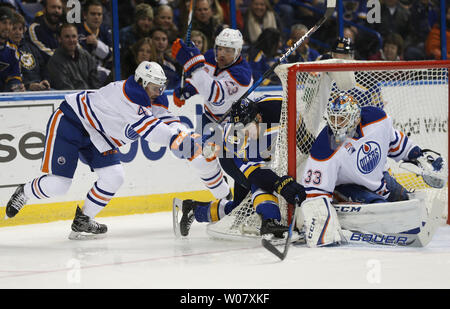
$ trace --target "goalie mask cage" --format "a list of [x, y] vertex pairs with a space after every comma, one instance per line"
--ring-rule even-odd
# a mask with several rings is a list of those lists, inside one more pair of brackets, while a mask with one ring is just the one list
[[[279, 175], [289, 174], [300, 181], [309, 150], [316, 137], [325, 124], [324, 118], [326, 105], [339, 91], [347, 91], [363, 106], [371, 105], [383, 108], [392, 119], [394, 127], [404, 133], [423, 149], [431, 149], [440, 153], [448, 163], [448, 126], [449, 96], [450, 90], [448, 80], [450, 61], [401, 61], [393, 62], [363, 61], [330, 59], [321, 61], [279, 65], [275, 71], [282, 83], [283, 102], [276, 148], [272, 161], [272, 168]], [[209, 225], [207, 231], [212, 237], [228, 238], [253, 237], [259, 234], [260, 218], [254, 213], [250, 195], [231, 214], [218, 222]], [[400, 168], [394, 160], [388, 159], [391, 174], [408, 190], [422, 191], [426, 193], [427, 208], [435, 201], [444, 202], [447, 206], [443, 216], [450, 225], [447, 183], [443, 189], [435, 189], [426, 185], [422, 178]], [[292, 214], [292, 205], [287, 205], [280, 196], [280, 207], [284, 224], [288, 223]]]

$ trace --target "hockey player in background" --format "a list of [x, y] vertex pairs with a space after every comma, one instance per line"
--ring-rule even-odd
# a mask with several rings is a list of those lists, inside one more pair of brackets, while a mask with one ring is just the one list
[[215, 186], [209, 189], [216, 198], [224, 198], [230, 193], [229, 186], [222, 178], [219, 164], [215, 161], [206, 160], [202, 155], [201, 140], [198, 135], [191, 132], [168, 109], [168, 100], [164, 92], [167, 80], [163, 70], [158, 63], [143, 61], [137, 68], [134, 75], [125, 80], [111, 83], [95, 91], [84, 91], [68, 95], [48, 121], [43, 159], [41, 169], [45, 174], [18, 187], [7, 204], [5, 217], [10, 218], [15, 216], [30, 198], [43, 199], [65, 194], [70, 188], [79, 157], [83, 159], [98, 176], [98, 180], [94, 183], [86, 198], [82, 210], [78, 206], [71, 228], [70, 239], [76, 239], [91, 234], [103, 234], [107, 232], [106, 225], [97, 223], [94, 218], [108, 203], [124, 182], [124, 171], [118, 156], [118, 147], [142, 137], [149, 142], [168, 147], [177, 157], [188, 161], [202, 179], [205, 185], [215, 180]]
[[333, 198], [343, 201], [367, 204], [409, 200], [409, 192], [388, 173], [387, 157], [397, 161], [404, 161], [420, 168], [423, 172], [424, 181], [432, 187], [441, 188], [446, 184], [446, 170], [443, 158], [433, 151], [422, 149], [417, 145], [405, 134], [393, 127], [392, 120], [382, 109], [372, 106], [360, 107], [355, 99], [349, 94], [342, 92], [335, 96], [326, 108], [326, 117], [327, 125], [322, 129], [312, 146], [304, 170], [302, 182], [308, 196], [300, 208], [304, 221], [297, 218], [297, 223], [305, 223], [304, 230], [311, 231], [310, 227], [315, 227], [307, 239], [307, 244], [312, 247], [334, 244], [341, 241], [340, 227], [335, 210], [331, 204]]
[[[299, 198], [300, 204], [305, 198], [305, 191], [303, 186], [298, 183], [290, 176], [286, 175], [281, 177], [269, 168], [271, 149], [274, 149], [278, 131], [281, 111], [282, 97], [265, 95], [253, 101], [247, 98], [233, 108], [231, 115], [232, 122], [225, 124], [223, 136], [223, 147], [227, 157], [231, 160], [232, 164], [227, 165], [224, 171], [234, 179], [234, 200], [220, 199], [209, 202], [202, 202], [191, 200], [184, 200], [181, 207], [182, 215], [179, 224], [179, 228], [181, 236], [187, 236], [194, 219], [199, 222], [214, 222], [223, 218], [242, 202], [249, 192], [251, 192], [253, 207], [262, 220], [260, 231], [261, 235], [272, 234], [276, 237], [283, 238], [283, 233], [288, 231], [288, 227], [280, 224], [281, 216], [275, 191], [290, 204], [295, 204], [295, 198]], [[179, 214], [174, 214], [177, 218]]]
[[202, 116], [202, 128], [209, 123], [216, 123], [221, 116], [230, 109], [233, 102], [238, 100], [247, 90], [253, 83], [251, 68], [241, 54], [243, 43], [242, 35], [239, 30], [224, 28], [216, 38], [214, 48], [209, 50], [203, 56], [200, 52], [194, 45], [187, 45], [181, 39], [177, 39], [172, 46], [172, 55], [178, 62], [182, 66], [187, 77], [186, 82], [183, 88], [178, 88], [174, 90], [174, 101], [176, 105], [180, 107], [185, 104], [185, 101], [193, 96], [198, 94], [204, 98], [204, 112]]

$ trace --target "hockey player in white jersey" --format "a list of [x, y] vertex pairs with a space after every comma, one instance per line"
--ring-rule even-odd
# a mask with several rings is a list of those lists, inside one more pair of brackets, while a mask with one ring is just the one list
[[[125, 80], [111, 83], [95, 91], [85, 91], [68, 95], [50, 118], [48, 124], [43, 159], [41, 169], [44, 175], [19, 186], [9, 201], [6, 208], [6, 218], [13, 218], [30, 198], [42, 199], [66, 194], [70, 186], [80, 156], [99, 177], [86, 196], [83, 209], [77, 208], [72, 227], [71, 239], [80, 238], [80, 233], [103, 234], [107, 231], [106, 225], [97, 223], [94, 218], [108, 203], [123, 183], [124, 177], [123, 168], [118, 156], [118, 147], [134, 141], [140, 137], [151, 143], [155, 143], [167, 147], [179, 158], [187, 160], [196, 171], [215, 197], [224, 199], [229, 193], [229, 187], [223, 179], [221, 170], [217, 161], [209, 161], [202, 155], [201, 138], [182, 125], [178, 118], [169, 112], [167, 97], [163, 94], [167, 80], [163, 70], [157, 63], [144, 61], [137, 68], [134, 75]], [[207, 186], [214, 181], [214, 187]]]
[[308, 236], [307, 240], [309, 246], [321, 246], [336, 243], [341, 240], [339, 223], [335, 210], [331, 204], [333, 198], [338, 197], [347, 201], [367, 204], [400, 201], [409, 199], [409, 192], [402, 186], [388, 172], [387, 157], [397, 161], [411, 162], [421, 168], [427, 176], [423, 179], [433, 187], [442, 188], [446, 182], [446, 171], [443, 158], [433, 151], [422, 149], [417, 145], [405, 134], [393, 127], [392, 120], [382, 109], [372, 106], [360, 107], [355, 99], [351, 95], [341, 92], [328, 105], [326, 111], [327, 124], [318, 135], [311, 148], [304, 170], [302, 182], [307, 193], [307, 198], [300, 208], [304, 218], [298, 222], [303, 223]]
[[204, 100], [204, 112], [202, 116], [202, 129], [207, 124], [212, 122], [215, 123], [226, 112], [231, 108], [233, 102], [238, 100], [247, 90], [253, 83], [251, 68], [241, 54], [243, 43], [243, 37], [239, 30], [227, 28], [224, 28], [216, 38], [214, 49], [208, 50], [203, 56], [194, 45], [187, 45], [180, 39], [176, 40], [172, 46], [172, 55], [184, 69], [187, 78], [184, 88], [177, 88], [174, 92], [174, 101], [177, 106], [181, 106], [185, 104], [185, 100], [193, 96], [198, 94], [202, 96]]

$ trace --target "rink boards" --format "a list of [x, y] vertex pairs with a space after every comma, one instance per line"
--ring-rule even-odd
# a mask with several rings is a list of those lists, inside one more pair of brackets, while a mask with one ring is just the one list
[[[140, 139], [119, 149], [126, 176], [125, 182], [108, 205], [98, 216], [111, 216], [164, 211], [170, 211], [173, 197], [208, 200], [212, 197], [186, 162], [175, 158], [164, 146], [152, 145]], [[5, 206], [17, 185], [31, 180], [41, 175], [40, 169], [44, 146], [46, 125], [50, 116], [58, 107], [65, 95], [71, 92], [52, 91], [48, 92], [17, 94], [0, 94], [0, 218], [3, 218]], [[32, 199], [14, 220], [0, 220], [0, 227], [4, 226], [48, 222], [73, 218], [77, 204], [82, 205], [87, 193], [96, 180], [96, 176], [87, 165], [79, 161], [72, 185], [67, 195], [43, 200]], [[193, 97], [180, 109], [173, 104], [172, 93], [168, 91], [170, 110], [181, 118], [184, 123], [191, 128], [196, 128], [202, 113], [202, 101], [200, 96]], [[258, 91], [275, 94], [281, 93], [281, 87], [261, 87]]]

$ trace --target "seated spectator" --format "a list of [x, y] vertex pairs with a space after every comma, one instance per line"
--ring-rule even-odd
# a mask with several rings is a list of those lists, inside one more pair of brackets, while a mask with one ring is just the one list
[[193, 19], [192, 30], [197, 30], [202, 32], [206, 37], [208, 42], [207, 49], [213, 48], [216, 34], [218, 30], [221, 25], [220, 21], [213, 16], [212, 0], [197, 0], [193, 15]]
[[26, 1], [16, 0], [0, 0], [0, 4], [5, 4], [9, 5], [18, 13], [23, 16], [26, 21], [26, 24], [30, 24], [33, 20], [34, 18], [23, 4], [24, 3], [21, 3]]
[[[441, 35], [440, 27], [440, 23], [436, 23], [430, 31], [427, 37], [425, 44], [425, 51], [427, 56], [433, 59], [437, 60], [442, 59], [441, 50], [441, 44], [440, 33]], [[446, 45], [447, 53], [447, 59], [450, 59], [450, 8], [448, 6], [446, 16], [446, 35], [447, 47]]]
[[207, 39], [205, 35], [201, 32], [197, 30], [193, 30], [191, 33], [191, 40], [200, 51], [203, 55], [207, 50]]
[[281, 29], [281, 25], [279, 19], [277, 15], [272, 8], [268, 0], [251, 0], [250, 6], [245, 15], [244, 31], [243, 33], [244, 41], [249, 45], [254, 44], [264, 29], [268, 28], [272, 28]]
[[24, 36], [26, 29], [26, 22], [23, 16], [16, 12], [14, 12], [12, 18], [12, 28], [8, 39], [19, 48], [21, 70], [23, 77], [23, 83], [27, 91], [28, 90], [35, 91], [48, 90], [50, 89], [50, 85], [47, 79], [45, 71], [45, 63], [43, 57], [37, 47], [26, 38]]
[[140, 39], [148, 36], [153, 26], [153, 10], [151, 6], [145, 3], [142, 3], [136, 6], [136, 11], [134, 21], [135, 22], [131, 25], [121, 29], [119, 33], [119, 37], [121, 48], [125, 50]]
[[25, 88], [22, 82], [22, 76], [20, 68], [20, 56], [16, 46], [8, 41], [11, 29], [12, 13], [13, 13], [12, 9], [5, 7], [0, 7], [0, 91], [5, 92], [10, 92], [25, 91]]
[[156, 52], [156, 57], [151, 60], [160, 64], [164, 71], [168, 81], [167, 89], [173, 89], [179, 86], [180, 81], [180, 77], [182, 73], [182, 70], [178, 63], [172, 59], [171, 54], [170, 46], [168, 43], [168, 35], [163, 29], [157, 28], [152, 31], [151, 36], [152, 42]]
[[412, 26], [411, 41], [409, 45], [405, 47], [404, 56], [404, 60], [423, 60], [427, 59], [425, 52], [425, 42], [430, 31], [433, 25], [437, 22], [439, 18], [438, 13], [438, 9], [432, 0], [419, 0], [413, 2], [409, 10], [413, 21]]
[[[297, 62], [303, 62], [314, 61], [321, 55], [318, 51], [308, 45], [309, 43], [309, 39], [306, 39], [288, 58], [288, 62], [292, 63]], [[308, 32], [308, 28], [302, 24], [296, 24], [291, 27], [291, 31], [290, 38], [287, 42], [287, 47], [289, 48], [292, 46], [301, 38]]]
[[171, 44], [178, 38], [179, 34], [177, 26], [173, 23], [173, 12], [172, 8], [168, 5], [161, 5], [157, 8], [154, 22], [154, 26], [158, 28], [160, 28], [166, 31], [168, 35], [169, 41], [169, 45], [173, 45]]
[[97, 64], [95, 58], [88, 52], [78, 45], [78, 34], [76, 24], [63, 24], [60, 29], [58, 40], [60, 46], [56, 49], [54, 55], [48, 60], [47, 69], [50, 83], [54, 89], [61, 90], [90, 89], [97, 89], [101, 85], [98, 76]]
[[396, 61], [403, 60], [403, 45], [404, 43], [402, 38], [399, 34], [395, 33], [390, 33], [383, 41], [383, 45], [382, 49], [375, 54], [370, 56], [368, 60], [377, 60], [392, 61]]
[[[276, 61], [276, 57], [279, 56], [278, 50], [281, 44], [281, 35], [279, 30], [275, 28], [267, 28], [262, 32], [255, 43], [249, 48], [247, 60], [252, 70], [252, 75], [254, 80], [259, 79], [272, 65]], [[278, 77], [274, 74], [269, 78], [265, 79], [261, 84], [263, 86], [273, 84], [279, 84], [281, 83]]]
[[58, 46], [58, 30], [63, 20], [63, 4], [61, 0], [46, 0], [43, 9], [43, 14], [36, 17], [34, 22], [30, 26], [29, 31], [29, 37], [32, 43], [35, 44], [40, 51], [44, 58], [45, 62], [51, 57]]
[[83, 23], [78, 24], [79, 42], [80, 45], [98, 60], [99, 65], [111, 69], [112, 47], [113, 47], [112, 40], [112, 33], [111, 29], [103, 25], [102, 26], [103, 18], [103, 8], [102, 3], [98, 0], [88, 0], [83, 7]]

